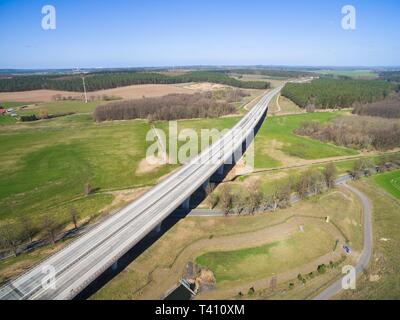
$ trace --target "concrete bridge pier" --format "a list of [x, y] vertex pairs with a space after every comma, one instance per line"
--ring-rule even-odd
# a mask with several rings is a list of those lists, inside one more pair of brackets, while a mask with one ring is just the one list
[[113, 272], [117, 271], [118, 267], [119, 263], [118, 265], [118, 260], [115, 262], [114, 263], [111, 267], [112, 271], [115, 271]]
[[156, 233], [160, 233], [162, 229], [162, 222], [160, 222], [156, 227], [155, 229]]
[[206, 192], [207, 191], [207, 187], [209, 186], [210, 181], [208, 178], [202, 185], [203, 192], [204, 190]]
[[217, 173], [219, 175], [223, 175], [224, 173], [224, 165], [222, 165], [222, 166], [218, 168]]
[[188, 198], [182, 203], [181, 208], [185, 210], [189, 210], [190, 208], [190, 197]]

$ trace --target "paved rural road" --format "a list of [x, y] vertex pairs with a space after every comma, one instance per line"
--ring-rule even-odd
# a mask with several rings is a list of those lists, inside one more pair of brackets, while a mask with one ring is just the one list
[[272, 98], [280, 91], [282, 87], [278, 87], [265, 95], [234, 127], [215, 143], [162, 182], [138, 199], [64, 248], [24, 274], [0, 288], [0, 299], [72, 299], [127, 252], [150, 232], [154, 229], [210, 178], [220, 168], [231, 159], [234, 153], [242, 148], [242, 143], [253, 133], [254, 129], [268, 111], [268, 105]]
[[[362, 254], [355, 268], [358, 276], [367, 267], [370, 261], [372, 254], [373, 243], [372, 226], [372, 209], [369, 201], [367, 197], [361, 192], [357, 189], [344, 183], [342, 185], [357, 195], [361, 202], [363, 207], [364, 217], [364, 246]], [[328, 300], [332, 298], [342, 290], [342, 278], [335, 282], [314, 298], [314, 300]]]

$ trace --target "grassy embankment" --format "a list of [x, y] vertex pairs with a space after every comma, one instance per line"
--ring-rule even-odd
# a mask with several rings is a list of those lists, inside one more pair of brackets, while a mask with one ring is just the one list
[[400, 204], [398, 192], [393, 192], [398, 198], [392, 197], [393, 189], [390, 183], [394, 177], [399, 177], [400, 171], [396, 171], [388, 174], [383, 174], [359, 181], [354, 183], [355, 186], [368, 196], [373, 207], [373, 237], [374, 243], [371, 263], [366, 273], [360, 277], [357, 283], [357, 290], [354, 292], [348, 291], [341, 294], [336, 298], [343, 299], [369, 299], [373, 300], [382, 299], [400, 299], [400, 234], [398, 231], [400, 227]]

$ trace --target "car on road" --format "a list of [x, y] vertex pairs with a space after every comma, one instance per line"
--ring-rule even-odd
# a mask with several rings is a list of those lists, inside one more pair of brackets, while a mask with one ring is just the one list
[[344, 250], [346, 254], [350, 255], [352, 252], [352, 250], [349, 246], [345, 245], [343, 246], [343, 250]]

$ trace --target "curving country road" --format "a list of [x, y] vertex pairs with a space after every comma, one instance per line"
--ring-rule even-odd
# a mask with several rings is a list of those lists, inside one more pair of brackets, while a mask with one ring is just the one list
[[[360, 200], [363, 207], [364, 225], [364, 246], [362, 254], [360, 258], [355, 267], [357, 275], [361, 274], [368, 265], [370, 261], [372, 254], [373, 243], [372, 224], [372, 208], [370, 203], [366, 195], [365, 195], [357, 189], [345, 183], [341, 183], [344, 187], [348, 189], [356, 195]], [[316, 296], [313, 300], [327, 300], [331, 299], [342, 290], [342, 277]]]

